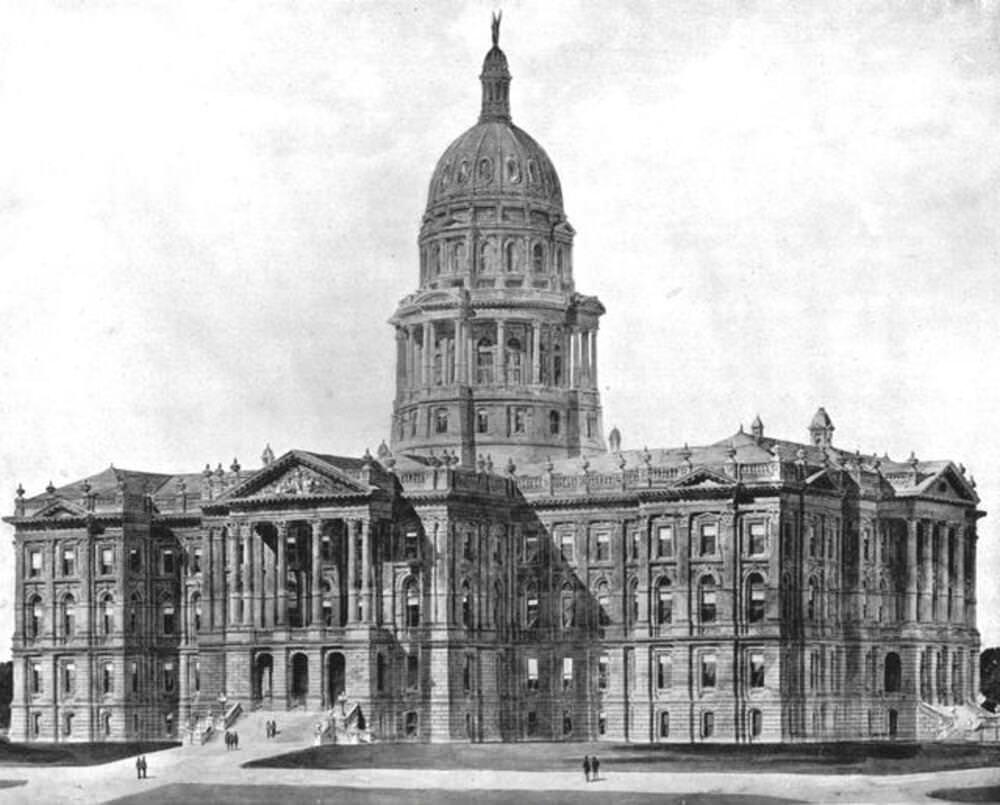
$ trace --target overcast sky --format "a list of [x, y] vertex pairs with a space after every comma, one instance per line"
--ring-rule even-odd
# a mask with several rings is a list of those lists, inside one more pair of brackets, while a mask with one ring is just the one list
[[[187, 472], [234, 459], [255, 467], [266, 441], [279, 453], [294, 447], [357, 455], [388, 438], [395, 342], [386, 320], [418, 277], [416, 240], [429, 179], [439, 154], [479, 115], [479, 70], [489, 43], [490, 2], [129, 2], [0, 0], [0, 510], [10, 514], [19, 481], [33, 494], [108, 467]], [[975, 476], [988, 516], [980, 528], [980, 624], [986, 645], [1000, 644], [998, 421], [1000, 417], [998, 248], [1000, 235], [1000, 100], [997, 3], [896, 0], [821, 3], [690, 0], [683, 2], [506, 2], [501, 39], [512, 70], [512, 117], [545, 147], [561, 177], [568, 216], [575, 227], [576, 286], [607, 304], [599, 344], [605, 424], [621, 428], [625, 448], [716, 442], [760, 414], [770, 435], [802, 440], [816, 406], [827, 406], [841, 447], [963, 462]], [[13, 552], [7, 537], [0, 541], [0, 657], [9, 653]]]

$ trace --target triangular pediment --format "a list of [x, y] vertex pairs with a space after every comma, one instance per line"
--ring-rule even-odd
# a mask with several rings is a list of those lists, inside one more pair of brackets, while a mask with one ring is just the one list
[[61, 499], [55, 499], [36, 512], [33, 516], [54, 519], [76, 519], [87, 516], [87, 511], [82, 507], [72, 502]]
[[322, 497], [365, 494], [370, 491], [368, 487], [350, 477], [340, 470], [310, 454], [291, 451], [230, 489], [221, 499], [227, 501], [251, 498], [289, 498]]
[[927, 479], [921, 483], [921, 491], [925, 494], [940, 498], [945, 498], [967, 503], [974, 503], [978, 501], [978, 496], [972, 487], [953, 465], [948, 465], [939, 472]]
[[673, 484], [674, 488], [709, 488], [730, 487], [734, 485], [735, 481], [731, 478], [704, 467], [693, 468], [687, 475], [680, 478]]

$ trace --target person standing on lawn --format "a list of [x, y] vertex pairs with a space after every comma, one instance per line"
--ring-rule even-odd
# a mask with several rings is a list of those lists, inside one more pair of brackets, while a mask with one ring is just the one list
[[147, 761], [144, 754], [140, 757], [141, 765], [141, 775], [142, 779], [147, 779], [147, 772], [148, 766]]
[[591, 761], [591, 766], [593, 774], [593, 780], [599, 780], [599, 772], [600, 762], [596, 754]]
[[591, 766], [589, 756], [584, 756], [583, 763], [583, 768], [586, 782], [590, 782], [590, 778]]
[[142, 756], [137, 756], [135, 763], [136, 767], [137, 779], [142, 779]]

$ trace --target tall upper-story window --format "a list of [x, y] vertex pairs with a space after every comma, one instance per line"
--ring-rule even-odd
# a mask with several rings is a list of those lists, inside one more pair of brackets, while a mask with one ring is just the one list
[[103, 598], [101, 603], [102, 633], [105, 636], [109, 636], [113, 633], [114, 617], [114, 601], [111, 595], [109, 594]]
[[550, 435], [559, 435], [560, 431], [560, 415], [558, 411], [549, 411], [549, 429]]
[[560, 535], [560, 552], [563, 559], [569, 562], [573, 562], [575, 558], [575, 535], [571, 532], [562, 532]]
[[611, 557], [610, 538], [610, 533], [606, 531], [601, 531], [596, 534], [596, 551], [595, 555], [596, 561], [609, 561]]
[[173, 602], [167, 601], [162, 605], [162, 633], [165, 635], [173, 635], [175, 632], [175, 608]]
[[766, 539], [766, 524], [762, 522], [755, 522], [749, 524], [749, 552], [753, 555], [761, 555], [767, 552]]
[[62, 575], [67, 576], [71, 576], [75, 575], [76, 565], [76, 552], [74, 547], [64, 547], [62, 553]]
[[674, 531], [672, 525], [661, 525], [657, 527], [657, 556], [660, 558], [669, 558], [674, 556]]
[[105, 547], [100, 550], [99, 567], [99, 573], [102, 575], [109, 575], [113, 573], [114, 569], [114, 549], [110, 547]]
[[63, 626], [63, 637], [70, 638], [75, 635], [76, 618], [75, 617], [75, 598], [71, 595], [66, 595], [62, 602]]
[[404, 598], [406, 610], [405, 615], [405, 625], [408, 627], [416, 627], [420, 625], [420, 593], [416, 580], [411, 578], [404, 583]]
[[175, 556], [173, 550], [167, 549], [162, 552], [162, 557], [163, 575], [172, 575], [175, 571]]
[[672, 613], [673, 593], [670, 580], [664, 577], [657, 582], [656, 593], [656, 617], [658, 625], [669, 625], [672, 621]]
[[747, 613], [748, 621], [752, 623], [762, 621], [765, 614], [766, 592], [763, 578], [760, 574], [754, 573], [749, 576], [747, 582]]
[[524, 353], [520, 340], [512, 336], [507, 342], [506, 347], [505, 361], [506, 367], [506, 383], [513, 385], [520, 385], [523, 381], [523, 373]]
[[439, 434], [443, 434], [448, 432], [448, 412], [447, 408], [439, 408], [435, 410], [435, 432]]
[[532, 254], [532, 263], [533, 271], [537, 273], [544, 272], [545, 268], [544, 261], [544, 247], [539, 242], [533, 245]]
[[42, 572], [42, 564], [43, 558], [41, 550], [31, 550], [29, 554], [29, 577], [36, 578], [41, 576]]
[[33, 596], [30, 600], [28, 606], [28, 636], [32, 639], [36, 639], [41, 635], [43, 620], [43, 609], [41, 597]]
[[706, 576], [702, 578], [700, 585], [700, 619], [701, 623], [715, 623], [717, 615], [717, 596], [715, 580], [710, 576]]
[[700, 527], [700, 538], [699, 551], [701, 555], [714, 555], [717, 551], [718, 525], [715, 523], [703, 523]]
[[476, 365], [477, 373], [476, 377], [477, 383], [481, 385], [493, 383], [494, 361], [493, 357], [494, 347], [493, 343], [489, 338], [485, 337], [477, 341], [476, 354]]
[[488, 411], [483, 408], [478, 408], [476, 415], [476, 427], [477, 433], [484, 434], [489, 432], [489, 418]]

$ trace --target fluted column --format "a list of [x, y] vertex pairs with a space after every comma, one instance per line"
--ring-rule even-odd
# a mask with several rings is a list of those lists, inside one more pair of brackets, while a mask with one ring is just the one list
[[268, 628], [268, 598], [269, 592], [268, 581], [270, 574], [268, 567], [268, 556], [270, 552], [265, 543], [263, 533], [258, 533], [256, 541], [256, 573], [255, 586], [256, 594], [254, 607], [255, 611], [254, 623], [257, 628]]
[[287, 626], [288, 622], [287, 613], [287, 545], [288, 525], [286, 521], [281, 521], [276, 524], [278, 533], [277, 546], [277, 571], [275, 575], [275, 595], [277, 603], [276, 623], [280, 626]]
[[348, 603], [347, 624], [357, 623], [358, 608], [357, 601], [357, 566], [356, 547], [358, 527], [358, 521], [353, 519], [347, 522], [348, 551], [347, 562]]
[[540, 383], [540, 352], [541, 330], [540, 322], [533, 322], [532, 336], [531, 383], [536, 385]]
[[591, 348], [590, 352], [591, 370], [591, 384], [594, 389], [598, 388], [598, 371], [597, 348], [597, 336], [598, 332], [596, 329], [591, 331]]
[[405, 329], [406, 333], [405, 359], [406, 361], [406, 388], [412, 390], [415, 385], [414, 377], [415, 367], [415, 346], [414, 327], [408, 324]]
[[463, 384], [467, 382], [464, 371], [467, 364], [465, 357], [466, 342], [464, 321], [459, 317], [454, 320], [454, 342], [455, 346], [454, 351], [454, 381], [459, 384]]
[[959, 624], [964, 624], [966, 607], [965, 596], [965, 574], [964, 570], [965, 542], [965, 525], [956, 526], [953, 563], [954, 572], [952, 583], [954, 606], [952, 614], [952, 621]]
[[395, 332], [397, 352], [396, 355], [396, 387], [397, 391], [402, 391], [406, 386], [406, 349], [405, 332], [403, 328], [397, 327]]
[[422, 387], [428, 387], [433, 384], [432, 369], [432, 363], [434, 347], [434, 328], [432, 322], [424, 322], [423, 327], [422, 356]]
[[320, 565], [321, 561], [320, 548], [322, 525], [321, 521], [317, 520], [312, 522], [311, 543], [311, 624], [315, 627], [322, 624], [322, 595]]
[[242, 596], [243, 602], [243, 625], [253, 625], [253, 601], [254, 595], [253, 574], [253, 527], [252, 522], [241, 526], [243, 545], [243, 565], [241, 569], [243, 584]]
[[361, 524], [362, 532], [361, 536], [362, 540], [361, 587], [362, 621], [369, 624], [372, 620], [371, 580], [372, 576], [371, 551], [371, 528], [369, 519], [364, 519]]
[[570, 363], [569, 371], [570, 383], [570, 388], [578, 388], [579, 384], [580, 366], [580, 357], [579, 334], [577, 330], [574, 329], [570, 331], [569, 340], [570, 347], [569, 351]]
[[918, 621], [918, 541], [919, 529], [917, 520], [909, 520], [907, 524], [908, 533], [906, 545], [907, 549], [906, 568], [906, 620], [913, 622]]
[[[966, 624], [971, 627], [975, 627], [977, 623], [976, 565], [976, 556], [977, 534], [975, 527], [971, 526], [966, 534], [967, 543], [966, 548], [969, 564], [966, 577], [967, 584], [965, 588], [966, 598]], [[978, 660], [975, 664], [975, 681], [976, 685], [973, 689], [974, 693], [979, 691]]]
[[227, 526], [226, 535], [226, 565], [228, 609], [227, 625], [232, 626], [237, 625], [238, 603], [237, 583], [236, 582], [238, 570], [237, 563], [237, 533], [238, 525], [230, 522]]
[[938, 650], [935, 648], [928, 648], [929, 692], [928, 702], [933, 704], [938, 702]]

